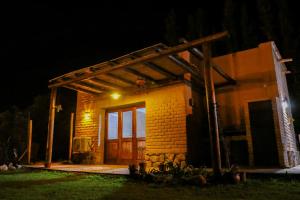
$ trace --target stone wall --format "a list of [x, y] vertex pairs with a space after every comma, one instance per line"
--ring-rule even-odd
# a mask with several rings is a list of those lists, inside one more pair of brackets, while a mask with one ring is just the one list
[[183, 168], [185, 165], [186, 167], [186, 155], [183, 153], [173, 154], [175, 153], [146, 153], [145, 158], [147, 168], [156, 168], [158, 167], [160, 163], [171, 162], [175, 163]]

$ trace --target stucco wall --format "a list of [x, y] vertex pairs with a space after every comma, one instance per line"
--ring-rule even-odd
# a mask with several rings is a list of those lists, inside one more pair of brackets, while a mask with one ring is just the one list
[[[292, 166], [294, 165], [287, 161], [287, 150], [284, 144], [287, 140], [292, 140], [293, 147], [293, 151], [296, 151], [295, 140], [294, 133], [288, 133], [282, 130], [280, 120], [283, 116], [281, 110], [281, 104], [278, 105], [278, 98], [280, 98], [280, 92], [288, 96], [285, 77], [283, 76], [278, 76], [275, 71], [279, 62], [274, 55], [274, 47], [272, 42], [261, 43], [257, 48], [242, 51], [212, 59], [216, 64], [220, 65], [224, 71], [237, 81], [237, 85], [232, 87], [227, 87], [217, 90], [217, 101], [220, 106], [219, 111], [221, 118], [221, 124], [224, 129], [229, 129], [246, 130], [246, 136], [232, 136], [231, 139], [236, 141], [239, 140], [246, 140], [248, 144], [249, 161], [252, 166], [254, 163], [252, 142], [248, 106], [249, 102], [264, 100], [271, 100], [272, 102], [273, 111], [275, 126], [275, 135], [279, 158], [279, 164], [284, 167]], [[224, 82], [224, 79], [219, 75], [214, 72], [214, 80], [218, 83]]]

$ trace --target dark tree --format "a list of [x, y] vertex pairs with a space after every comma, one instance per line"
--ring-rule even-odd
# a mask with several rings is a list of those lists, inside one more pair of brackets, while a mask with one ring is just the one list
[[13, 106], [0, 114], [0, 165], [5, 162], [11, 162], [10, 154], [11, 156], [12, 154], [13, 147], [17, 149], [18, 153], [21, 153], [25, 148], [25, 143], [27, 136], [27, 122], [27, 115], [16, 107], [14, 106]]
[[177, 26], [176, 19], [176, 14], [174, 9], [171, 9], [171, 10], [165, 20], [165, 38], [167, 42], [171, 45], [174, 45], [178, 43], [178, 31], [179, 31]]
[[200, 8], [198, 8], [195, 13], [191, 13], [188, 17], [187, 22], [187, 29], [186, 38], [190, 40], [197, 39], [195, 38], [203, 37], [206, 33], [207, 32], [206, 25], [207, 21], [206, 23], [205, 13], [204, 9]]
[[225, 0], [224, 7], [224, 15], [223, 26], [224, 30], [228, 30], [230, 34], [230, 38], [227, 41], [228, 51], [232, 52], [233, 51], [237, 51], [239, 48], [239, 39], [238, 35], [239, 25], [239, 20], [240, 18], [237, 13], [238, 8], [237, 7], [238, 2], [236, 2], [232, 0]]

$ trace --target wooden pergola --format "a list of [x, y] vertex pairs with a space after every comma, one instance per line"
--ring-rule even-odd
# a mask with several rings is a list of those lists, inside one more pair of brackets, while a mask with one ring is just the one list
[[[212, 35], [188, 42], [184, 40], [182, 44], [173, 47], [169, 47], [160, 43], [115, 59], [104, 62], [68, 73], [50, 80], [48, 86], [51, 90], [47, 145], [46, 167], [50, 167], [52, 159], [52, 149], [57, 87], [64, 87], [73, 90], [99, 96], [103, 96], [108, 95], [115, 91], [120, 91], [130, 93], [137, 91], [139, 87], [138, 81], [142, 79], [144, 88], [154, 88], [172, 84], [179, 82], [186, 81], [183, 75], [190, 73], [193, 84], [204, 86], [206, 91], [208, 113], [209, 115], [209, 123], [212, 146], [212, 155], [215, 161], [213, 165], [216, 170], [221, 169], [220, 158], [220, 152], [216, 108], [216, 104], [214, 88], [215, 87], [212, 78], [212, 70], [214, 70], [226, 80], [225, 82], [215, 86], [219, 87], [230, 84], [235, 84], [235, 80], [228, 75], [218, 66], [211, 62], [210, 43], [228, 36], [228, 32], [223, 32]], [[203, 68], [191, 63], [180, 57], [177, 53], [188, 51], [205, 64]], [[202, 46], [203, 54], [197, 47]]]

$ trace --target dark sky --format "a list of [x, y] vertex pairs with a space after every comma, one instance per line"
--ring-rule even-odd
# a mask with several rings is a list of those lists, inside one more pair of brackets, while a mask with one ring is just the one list
[[39, 94], [45, 94], [49, 92], [47, 86], [48, 80], [55, 77], [74, 70], [94, 64], [161, 42], [165, 42], [165, 19], [171, 9], [171, 6], [175, 5], [177, 21], [185, 18], [196, 9], [200, 6], [215, 11], [210, 13], [209, 19], [213, 22], [218, 20], [218, 9], [222, 9], [222, 4], [216, 4], [223, 1], [215, 0], [209, 1], [199, 1], [199, 5], [190, 5], [187, 7], [183, 4], [169, 4], [168, 7], [143, 1], [140, 6], [136, 3], [128, 4], [127, 2], [122, 4], [114, 2], [103, 5], [95, 4], [91, 5], [85, 4], [66, 4], [28, 3], [19, 4], [1, 5], [0, 18], [0, 67], [1, 71], [0, 86], [1, 91], [0, 106], [0, 112], [11, 105], [16, 105], [23, 108], [31, 104], [34, 97]]
[[[148, 5], [141, 9], [127, 5], [121, 6], [103, 5], [65, 5], [33, 4], [26, 4], [22, 5], [8, 5], [2, 7], [1, 16], [1, 43], [0, 47], [1, 55], [1, 77], [0, 81], [1, 97], [1, 104], [0, 109], [4, 109], [10, 105], [17, 105], [23, 107], [31, 103], [34, 96], [47, 93], [47, 81], [52, 78], [67, 72], [99, 62], [160, 42], [164, 40], [164, 20], [170, 9]], [[184, 7], [182, 13], [187, 13], [189, 9]]]

